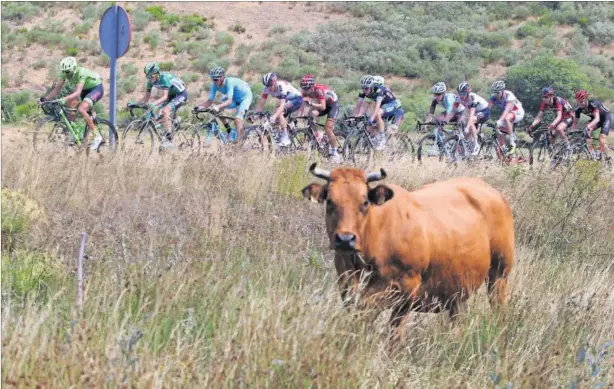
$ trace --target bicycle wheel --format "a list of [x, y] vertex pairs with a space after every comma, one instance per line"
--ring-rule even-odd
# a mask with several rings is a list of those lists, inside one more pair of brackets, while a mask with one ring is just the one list
[[410, 158], [413, 163], [414, 157], [414, 147], [413, 143], [409, 137], [408, 133], [389, 133], [388, 136], [385, 152], [387, 154], [389, 162], [397, 161], [406, 158]]
[[465, 149], [464, 145], [457, 136], [453, 136], [448, 138], [444, 142], [444, 152], [440, 154], [439, 159], [441, 163], [447, 155], [446, 163], [450, 164], [455, 164], [464, 159], [465, 155]]
[[424, 158], [436, 157], [440, 158], [442, 152], [437, 144], [436, 139], [434, 134], [430, 134], [421, 138], [418, 143], [417, 154], [418, 161], [422, 162]]
[[498, 149], [497, 145], [493, 139], [486, 139], [482, 144], [479, 152], [477, 158], [484, 161], [489, 162], [495, 162], [500, 165], [504, 164], [503, 163], [503, 159], [499, 149]]
[[154, 147], [154, 135], [151, 127], [146, 120], [139, 119], [132, 122], [125, 128], [122, 136], [121, 147], [122, 152], [140, 154], [148, 156], [152, 154]]
[[52, 145], [57, 145], [64, 142], [64, 145], [68, 145], [69, 137], [63, 124], [57, 121], [54, 116], [47, 116], [40, 119], [33, 133], [33, 148], [38, 152], [48, 148]]
[[542, 164], [549, 161], [551, 157], [552, 150], [549, 146], [548, 142], [544, 139], [533, 143], [530, 147], [529, 152], [529, 164], [532, 165], [536, 162]]
[[198, 156], [200, 153], [201, 144], [200, 129], [200, 125], [196, 124], [182, 124], [175, 128], [173, 135], [173, 142], [179, 150], [188, 154], [192, 156]]
[[107, 120], [103, 119], [96, 118], [95, 120], [96, 130], [93, 137], [101, 137], [102, 141], [98, 142], [97, 146], [94, 151], [100, 154], [107, 154], [112, 153], [117, 150], [119, 139], [117, 132], [115, 128], [112, 123]]
[[242, 145], [241, 150], [244, 152], [254, 151], [267, 154], [271, 154], [275, 152], [276, 147], [275, 140], [270, 131], [264, 130], [261, 125], [257, 125], [243, 129], [246, 131], [245, 140]]

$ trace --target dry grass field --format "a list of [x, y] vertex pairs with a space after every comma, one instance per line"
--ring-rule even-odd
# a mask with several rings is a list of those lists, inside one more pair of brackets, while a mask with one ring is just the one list
[[[356, 310], [342, 308], [323, 220], [324, 209], [301, 198], [300, 189], [315, 178], [308, 173], [309, 161], [300, 156], [272, 159], [248, 156], [234, 160], [203, 158], [184, 160], [176, 155], [156, 156], [146, 161], [125, 158], [122, 154], [104, 160], [55, 152], [35, 154], [29, 144], [2, 143], [2, 385], [8, 388], [555, 388], [593, 388], [614, 386], [613, 348], [605, 354], [614, 339], [614, 222], [612, 178], [588, 163], [550, 174], [511, 167], [481, 166], [451, 170], [440, 164], [419, 166], [415, 164], [381, 165], [389, 174], [385, 181], [409, 188], [459, 175], [479, 176], [501, 191], [513, 206], [517, 240], [517, 260], [510, 279], [510, 304], [500, 313], [490, 310], [483, 288], [472, 298], [465, 314], [453, 325], [445, 314], [413, 314], [401, 352], [392, 356], [388, 350], [388, 311], [372, 321]], [[76, 310], [75, 259], [82, 230], [87, 233], [83, 312]]]

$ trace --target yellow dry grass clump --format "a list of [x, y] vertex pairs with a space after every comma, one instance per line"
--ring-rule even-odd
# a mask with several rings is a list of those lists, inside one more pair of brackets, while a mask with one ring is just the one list
[[[613, 353], [599, 357], [599, 348], [614, 340], [614, 221], [612, 180], [589, 163], [549, 175], [517, 168], [482, 166], [452, 170], [442, 165], [380, 165], [390, 174], [385, 181], [415, 188], [425, 183], [460, 175], [480, 176], [507, 196], [514, 210], [517, 235], [517, 260], [510, 279], [511, 300], [507, 309], [496, 313], [489, 308], [483, 288], [470, 302], [467, 312], [453, 325], [445, 315], [413, 314], [401, 352], [394, 357], [387, 352], [387, 316], [381, 315], [374, 323], [355, 310], [342, 308], [324, 228], [324, 209], [300, 198], [300, 189], [315, 179], [307, 173], [308, 162], [304, 157], [183, 160], [170, 155], [146, 160], [128, 159], [120, 154], [104, 160], [52, 153], [35, 154], [27, 148], [3, 150], [2, 186], [20, 190], [40, 205], [46, 214], [46, 228], [34, 225], [23, 231], [22, 247], [3, 252], [2, 287], [2, 384], [7, 387], [254, 388], [506, 388], [594, 387], [599, 383], [614, 384]], [[81, 231], [88, 232], [84, 308], [81, 316], [75, 310], [75, 257]], [[27, 272], [16, 266], [25, 256], [53, 256], [61, 266], [51, 266], [36, 280], [23, 281]]]

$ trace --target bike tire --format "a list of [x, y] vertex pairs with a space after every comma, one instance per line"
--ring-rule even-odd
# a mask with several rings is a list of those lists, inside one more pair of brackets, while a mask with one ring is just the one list
[[[103, 140], [98, 146], [95, 151], [100, 154], [105, 154], [114, 153], [118, 148], [120, 142], [117, 131], [115, 127], [109, 120], [96, 118], [95, 120], [96, 130], [95, 136], [97, 135], [101, 136]], [[113, 141], [114, 145], [111, 144]]]
[[[33, 133], [32, 140], [33, 149], [38, 152], [42, 151], [45, 147], [46, 144], [55, 144], [59, 141], [67, 139], [66, 131], [64, 125], [56, 120], [55, 116], [47, 116], [40, 119], [37, 124]], [[47, 124], [52, 124], [51, 129], [44, 130], [44, 126]]]
[[151, 127], [147, 121], [142, 119], [138, 119], [131, 122], [123, 131], [120, 148], [122, 152], [146, 155], [148, 157], [153, 153], [155, 141], [153, 131]]
[[[418, 162], [422, 163], [425, 157], [432, 157], [436, 156], [439, 158], [442, 153], [437, 144], [435, 134], [428, 134], [421, 138], [418, 143], [417, 152], [417, 156]], [[435, 148], [437, 150], [435, 153]]]
[[196, 156], [200, 155], [201, 144], [200, 129], [200, 124], [181, 124], [175, 128], [173, 134], [173, 142], [180, 151], [185, 152], [191, 156]]
[[409, 157], [413, 163], [415, 157], [414, 153], [415, 149], [412, 141], [407, 133], [402, 133], [398, 132], [396, 133], [389, 133], [386, 146], [386, 152], [388, 156], [388, 161], [391, 162], [402, 159], [409, 156]]
[[464, 159], [466, 155], [466, 151], [463, 144], [457, 136], [452, 136], [444, 140], [444, 152], [439, 154], [439, 161], [443, 162], [445, 157], [448, 156], [446, 163], [456, 165], [460, 161]]

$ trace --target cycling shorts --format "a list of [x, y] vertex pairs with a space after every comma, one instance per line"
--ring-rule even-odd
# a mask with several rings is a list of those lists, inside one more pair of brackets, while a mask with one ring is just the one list
[[164, 106], [170, 106], [172, 111], [175, 112], [183, 105], [187, 102], [188, 98], [188, 94], [186, 89], [184, 91], [165, 103]]
[[[250, 90], [244, 97], [241, 101], [234, 101], [230, 105], [226, 107], [228, 109], [237, 108], [236, 117], [234, 118], [244, 120], [245, 116], [251, 105], [253, 100], [253, 96]], [[226, 96], [222, 101], [224, 102], [228, 100]]]
[[82, 90], [80, 97], [82, 101], [88, 101], [91, 106], [92, 106], [101, 99], [104, 95], [103, 83], [100, 84], [90, 89], [86, 90]]
[[301, 106], [303, 101], [302, 96], [299, 96], [292, 99], [286, 100], [284, 107], [284, 117], [288, 117], [289, 116], [293, 113], [299, 110]]
[[320, 117], [324, 115], [327, 115], [327, 119], [336, 120], [339, 110], [339, 100], [336, 101], [332, 103], [327, 103], [326, 109], [324, 111], [320, 111], [318, 117]]

